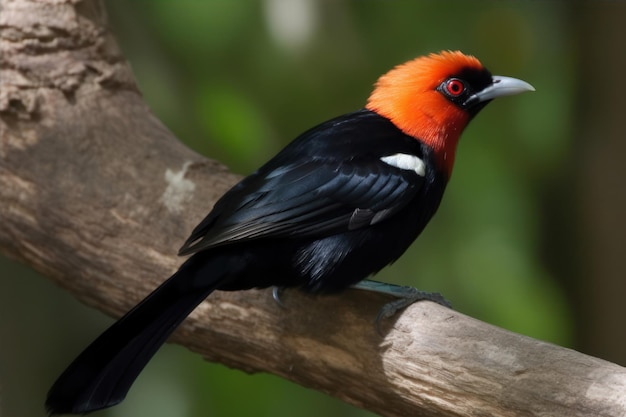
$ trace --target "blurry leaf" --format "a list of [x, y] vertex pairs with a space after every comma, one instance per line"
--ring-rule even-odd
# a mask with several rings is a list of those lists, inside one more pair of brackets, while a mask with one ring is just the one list
[[260, 111], [245, 94], [227, 85], [215, 85], [205, 84], [197, 94], [198, 106], [196, 107], [197, 117], [213, 145], [221, 147], [238, 166], [252, 166], [259, 161], [272, 156], [266, 146], [271, 136], [269, 127]]

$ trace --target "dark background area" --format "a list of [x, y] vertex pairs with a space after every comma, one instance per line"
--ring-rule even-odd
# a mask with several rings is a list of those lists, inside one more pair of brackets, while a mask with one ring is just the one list
[[[477, 56], [493, 73], [521, 78], [534, 85], [538, 92], [500, 100], [488, 106], [472, 123], [460, 141], [455, 170], [438, 215], [403, 258], [376, 279], [442, 292], [459, 311], [498, 326], [626, 365], [626, 276], [626, 209], [624, 116], [626, 112], [626, 4], [621, 2], [417, 1], [318, 1], [310, 0], [129, 2], [107, 1], [110, 26], [130, 63], [145, 98], [159, 118], [188, 146], [242, 174], [249, 173], [302, 131], [326, 119], [362, 107], [377, 77], [393, 66], [416, 56], [445, 49], [459, 49]], [[113, 320], [84, 306], [27, 267], [0, 258], [0, 416], [42, 416], [46, 390], [71, 359]], [[167, 345], [153, 360], [122, 405], [94, 416], [184, 416], [217, 415], [254, 416], [364, 416], [368, 413], [269, 375], [250, 375], [205, 361], [181, 347]]]

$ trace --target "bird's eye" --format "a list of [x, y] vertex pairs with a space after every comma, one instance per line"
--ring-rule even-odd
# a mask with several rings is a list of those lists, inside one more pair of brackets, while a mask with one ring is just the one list
[[456, 97], [460, 95], [465, 91], [465, 87], [464, 83], [460, 80], [455, 78], [448, 80], [445, 85], [445, 89], [447, 93], [454, 97]]

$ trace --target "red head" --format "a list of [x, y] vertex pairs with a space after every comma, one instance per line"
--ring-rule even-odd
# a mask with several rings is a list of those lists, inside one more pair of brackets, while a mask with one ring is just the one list
[[452, 170], [456, 148], [460, 135], [471, 119], [475, 115], [493, 98], [535, 90], [529, 84], [519, 80], [507, 77], [492, 76], [475, 57], [466, 55], [458, 51], [445, 51], [440, 53], [418, 58], [396, 67], [379, 78], [367, 104], [367, 108], [389, 119], [406, 134], [422, 140], [434, 150], [439, 165], [449, 176]]

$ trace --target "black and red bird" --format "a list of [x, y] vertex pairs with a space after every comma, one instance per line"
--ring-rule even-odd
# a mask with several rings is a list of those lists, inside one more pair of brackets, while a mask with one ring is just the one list
[[45, 404], [51, 413], [84, 413], [112, 406], [123, 400], [135, 379], [158, 349], [188, 314], [214, 290], [243, 290], [258, 287], [298, 287], [307, 292], [321, 293], [339, 291], [358, 283], [397, 259], [418, 236], [437, 209], [452, 171], [458, 139], [469, 121], [492, 99], [534, 90], [528, 83], [513, 78], [494, 76], [475, 58], [458, 52], [443, 52], [418, 58], [392, 69], [378, 80], [365, 108], [327, 121], [303, 133], [262, 167], [229, 190], [195, 229], [180, 251], [181, 255], [192, 255], [177, 272], [101, 335], [78, 356], [52, 386]]

